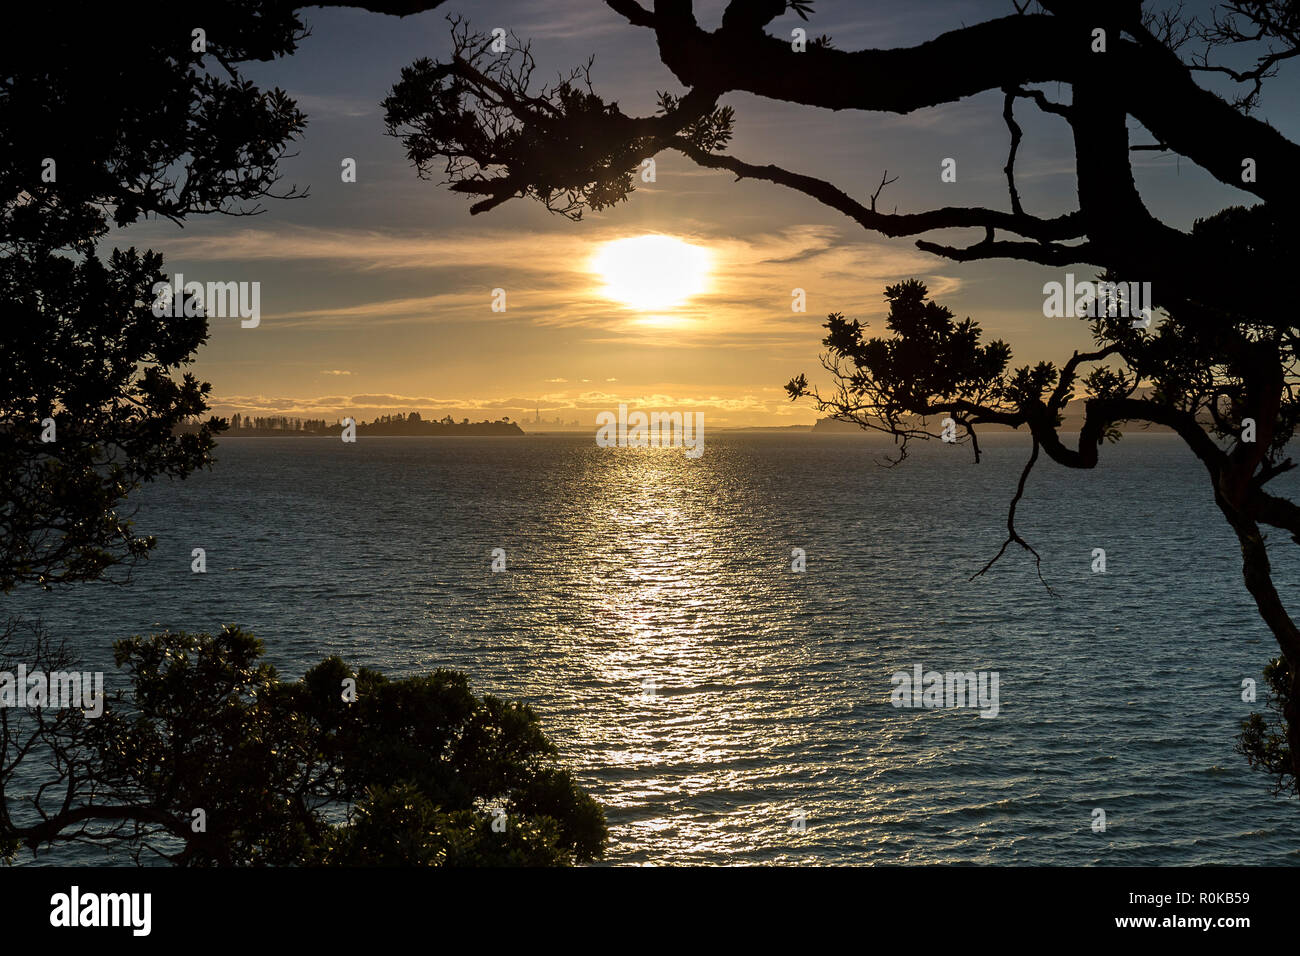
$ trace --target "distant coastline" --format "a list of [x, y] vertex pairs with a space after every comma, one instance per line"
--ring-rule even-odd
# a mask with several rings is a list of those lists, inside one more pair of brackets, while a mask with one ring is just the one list
[[[862, 428], [856, 424], [831, 418], [821, 418], [811, 428], [812, 433], [820, 435], [831, 434], [880, 434], [880, 432]], [[1084, 424], [1086, 399], [1080, 398], [1069, 401], [1065, 406], [1059, 431], [1064, 434], [1073, 434], [1078, 432]], [[1173, 430], [1167, 426], [1144, 423], [1133, 425], [1122, 421], [1118, 426], [1120, 431], [1125, 434], [1148, 433], [1164, 433], [1173, 434]], [[977, 426], [979, 433], [1029, 433], [1025, 428], [1016, 429], [1005, 425], [989, 423]], [[944, 416], [936, 415], [930, 417], [931, 428], [937, 429]]]
[[[457, 422], [448, 416], [440, 420], [425, 419], [418, 412], [408, 415], [385, 415], [368, 422], [356, 422], [357, 436], [458, 437], [479, 436], [540, 437], [594, 433], [595, 425], [588, 428], [572, 425], [544, 427], [535, 431], [525, 431], [520, 424], [508, 418], [470, 422], [467, 418]], [[330, 423], [323, 419], [304, 419], [272, 416], [264, 417], [245, 417], [234, 415], [227, 429], [220, 433], [220, 438], [269, 437], [302, 437], [339, 438], [344, 428], [340, 420]], [[881, 432], [831, 418], [822, 418], [810, 425], [751, 426], [722, 426], [716, 430], [722, 433], [763, 433], [873, 436]], [[1064, 433], [1075, 433], [1083, 424], [1082, 399], [1068, 403], [1060, 429]], [[1121, 423], [1120, 430], [1125, 433], [1173, 433], [1167, 427], [1156, 425], [1126, 427]], [[197, 420], [179, 425], [173, 430], [178, 434], [196, 433], [200, 426]], [[979, 429], [984, 433], [1024, 431], [987, 423]]]
[[[402, 414], [381, 416], [369, 422], [356, 422], [356, 434], [374, 436], [521, 436], [525, 434], [518, 425], [508, 419], [474, 422], [467, 419], [457, 422], [448, 417], [441, 420], [424, 419], [417, 411], [407, 415]], [[220, 437], [314, 437], [339, 438], [344, 426], [340, 420], [330, 424], [323, 419], [318, 420], [281, 417], [245, 417], [236, 414]], [[178, 434], [197, 431], [199, 423], [188, 423], [177, 427]]]

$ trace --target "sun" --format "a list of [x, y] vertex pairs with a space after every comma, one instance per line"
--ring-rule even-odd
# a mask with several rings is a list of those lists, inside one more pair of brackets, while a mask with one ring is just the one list
[[603, 295], [639, 310], [650, 311], [672, 308], [707, 289], [711, 257], [706, 249], [669, 236], [661, 235], [645, 235], [605, 242], [591, 261], [591, 270], [604, 280]]

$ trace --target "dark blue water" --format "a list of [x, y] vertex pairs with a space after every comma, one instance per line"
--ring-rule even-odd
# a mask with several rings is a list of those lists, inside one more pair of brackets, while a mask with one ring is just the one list
[[[1231, 748], [1248, 705], [1240, 690], [1278, 650], [1242, 588], [1238, 547], [1213, 505], [1201, 467], [1173, 436], [1135, 435], [1105, 449], [1099, 470], [1073, 473], [1044, 460], [1030, 480], [1018, 525], [1039, 551], [1054, 597], [1037, 580], [1031, 558], [1014, 546], [987, 576], [967, 581], [1004, 540], [1006, 507], [1028, 447], [1016, 436], [993, 436], [978, 467], [965, 450], [930, 442], [897, 469], [876, 465], [888, 446], [853, 436], [710, 434], [700, 460], [673, 449], [598, 449], [589, 436], [500, 439], [224, 439], [214, 471], [143, 492], [136, 524], [160, 545], [128, 587], [93, 585], [11, 599], [106, 669], [113, 639], [167, 628], [210, 631], [234, 621], [260, 635], [281, 672], [292, 678], [329, 652], [399, 675], [445, 666], [466, 670], [477, 689], [529, 701], [584, 784], [608, 809], [613, 863], [931, 863], [1119, 864], [1300, 863], [1300, 806], [1277, 799]], [[990, 720], [969, 709], [901, 709], [890, 705], [891, 673], [924, 669], [999, 672], [1000, 713]], [[1296, 602], [1300, 551], [1280, 533], [1271, 540], [1279, 590]], [[190, 573], [193, 547], [207, 549], [208, 573]], [[506, 550], [507, 571], [491, 573], [492, 548]], [[806, 573], [791, 572], [791, 549], [806, 550]], [[1106, 549], [1107, 573], [1092, 572], [1093, 548]], [[1092, 830], [1096, 808], [1106, 811], [1106, 831]]]

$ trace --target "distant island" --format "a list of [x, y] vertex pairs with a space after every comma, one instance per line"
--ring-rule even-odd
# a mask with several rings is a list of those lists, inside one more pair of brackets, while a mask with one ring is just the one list
[[811, 430], [814, 434], [823, 434], [832, 433], [841, 434], [845, 433], [864, 434], [869, 434], [868, 431], [855, 424], [831, 418], [821, 418], [816, 421]]
[[[457, 422], [449, 415], [440, 420], [426, 419], [418, 412], [380, 416], [369, 422], [357, 421], [356, 435], [385, 436], [523, 436], [523, 430], [508, 418], [492, 421], [470, 422], [467, 418]], [[341, 420], [330, 424], [324, 419], [305, 419], [280, 416], [243, 416], [236, 414], [231, 418], [229, 429], [222, 433], [222, 437], [340, 437], [343, 427]], [[197, 425], [181, 426], [180, 430], [193, 430]]]

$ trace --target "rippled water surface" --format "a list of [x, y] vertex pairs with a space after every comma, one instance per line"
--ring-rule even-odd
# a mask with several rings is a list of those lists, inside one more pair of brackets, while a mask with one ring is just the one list
[[[292, 678], [329, 652], [400, 675], [447, 665], [468, 672], [476, 689], [531, 701], [566, 759], [609, 813], [611, 863], [929, 863], [1125, 864], [1300, 863], [1300, 807], [1276, 799], [1231, 747], [1244, 715], [1240, 684], [1277, 652], [1241, 585], [1239, 553], [1193, 457], [1172, 436], [1136, 435], [1104, 450], [1102, 468], [1087, 474], [1040, 462], [1020, 510], [1020, 530], [1041, 552], [1052, 595], [1037, 581], [1031, 557], [1014, 548], [985, 577], [967, 580], [1003, 542], [1007, 505], [1028, 447], [1016, 436], [993, 436], [978, 467], [965, 450], [931, 443], [895, 469], [876, 465], [889, 446], [853, 436], [710, 434], [700, 460], [671, 449], [601, 449], [587, 436], [498, 439], [223, 439], [215, 470], [141, 494], [137, 527], [160, 538], [157, 551], [128, 587], [94, 585], [15, 600], [105, 668], [113, 638], [165, 629], [210, 630], [235, 621], [265, 640], [271, 660]], [[991, 720], [972, 710], [910, 710], [890, 706], [891, 673], [924, 669], [999, 672], [1001, 713]], [[1272, 546], [1278, 587], [1295, 602], [1300, 552], [1278, 534]], [[190, 573], [191, 548], [207, 549], [208, 574]], [[492, 548], [505, 548], [509, 570], [490, 574]], [[807, 572], [791, 572], [791, 549], [806, 550]], [[1106, 549], [1107, 573], [1091, 572], [1093, 548]], [[1093, 808], [1106, 810], [1107, 832], [1092, 832]]]

